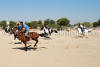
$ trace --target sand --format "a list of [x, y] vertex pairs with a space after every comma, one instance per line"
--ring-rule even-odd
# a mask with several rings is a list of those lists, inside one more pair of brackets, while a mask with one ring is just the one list
[[[68, 31], [66, 34], [66, 31], [62, 31], [63, 33], [63, 35], [60, 31], [58, 34], [52, 34], [51, 39], [47, 39], [40, 37], [37, 49], [33, 48], [33, 46], [30, 47], [27, 52], [23, 49], [24, 45], [17, 42], [21, 42], [18, 40], [13, 40], [13, 35], [11, 35], [7, 34], [2, 31], [0, 31], [0, 67], [100, 67], [100, 32], [99, 32], [100, 30], [97, 30], [92, 32], [97, 32], [96, 34], [92, 34], [87, 37], [81, 38], [77, 37], [76, 34], [70, 33], [69, 35]], [[35, 43], [35, 41], [31, 41], [27, 43], [31, 45]], [[40, 32], [38, 31], [34, 30], [37, 32]]]

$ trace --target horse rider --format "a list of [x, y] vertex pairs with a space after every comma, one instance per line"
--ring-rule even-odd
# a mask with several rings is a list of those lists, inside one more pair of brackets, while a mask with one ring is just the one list
[[47, 25], [45, 25], [45, 28], [49, 30], [51, 28]]
[[51, 35], [50, 31], [50, 27], [47, 25], [45, 25], [44, 28], [48, 29], [50, 35]]
[[78, 28], [80, 28], [82, 31], [82, 25], [80, 24], [79, 23]]
[[86, 28], [84, 24], [82, 24], [82, 32], [84, 32]]
[[5, 30], [6, 33], [9, 33], [10, 32], [10, 28], [8, 24]]
[[29, 30], [29, 29], [28, 25], [27, 25], [22, 22], [20, 22], [19, 29], [19, 30], [23, 30], [24, 34], [25, 32], [25, 37], [28, 38], [30, 38], [29, 34], [28, 36]]
[[22, 25], [21, 27], [20, 22], [18, 22], [17, 25], [17, 30], [20, 31], [22, 30]]

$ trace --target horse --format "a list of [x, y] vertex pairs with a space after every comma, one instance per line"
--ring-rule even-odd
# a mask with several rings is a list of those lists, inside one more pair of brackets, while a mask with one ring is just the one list
[[[19, 41], [18, 36], [18, 30], [17, 29], [19, 28], [15, 27], [14, 27], [10, 33], [11, 34], [15, 35], [14, 36], [14, 40], [16, 40], [16, 37]], [[46, 37], [46, 34], [45, 33], [41, 33], [40, 35], [39, 33], [39, 36], [44, 37]], [[55, 29], [54, 32], [58, 33]], [[53, 31], [52, 30], [52, 32], [53, 32]]]
[[50, 38], [50, 37], [53, 32], [58, 33], [58, 31], [54, 29], [55, 30], [51, 29], [48, 29], [44, 27], [40, 29], [45, 31], [43, 32], [45, 33], [39, 34], [44, 36], [42, 37]]
[[86, 29], [85, 28], [83, 32], [81, 28], [77, 28], [78, 34], [78, 36], [83, 36], [81, 37], [88, 35], [88, 32], [90, 32]]
[[18, 31], [18, 37], [20, 41], [21, 39], [21, 43], [22, 41], [27, 49], [27, 41], [33, 40], [37, 41], [36, 42], [34, 46], [35, 47], [36, 47], [38, 42], [39, 34], [35, 32], [30, 32], [27, 34], [31, 37], [30, 38], [26, 38], [25, 33], [21, 31]]
[[12, 35], [12, 32], [15, 36], [16, 34], [16, 36], [20, 41], [24, 43], [26, 51], [28, 47], [32, 45], [27, 46], [27, 42], [31, 40], [37, 41], [36, 42], [36, 44], [35, 42], [34, 47], [36, 47], [38, 42], [38, 39], [40, 35], [38, 33], [34, 32], [30, 32], [28, 33], [30, 37], [31, 38], [26, 38], [25, 34], [22, 30], [20, 31], [17, 30], [17, 27], [14, 27], [11, 33]]
[[5, 31], [6, 33], [10, 33], [12, 29], [13, 28], [7, 27], [6, 26]]
[[18, 34], [17, 30], [18, 32], [17, 27], [14, 27], [10, 33], [11, 34], [15, 35], [14, 36], [14, 41], [17, 37], [18, 39]]

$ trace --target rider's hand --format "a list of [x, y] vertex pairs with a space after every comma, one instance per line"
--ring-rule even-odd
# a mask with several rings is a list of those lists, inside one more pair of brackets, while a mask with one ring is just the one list
[[24, 31], [27, 29], [23, 28], [23, 32]]
[[15, 31], [18, 32], [18, 30]]

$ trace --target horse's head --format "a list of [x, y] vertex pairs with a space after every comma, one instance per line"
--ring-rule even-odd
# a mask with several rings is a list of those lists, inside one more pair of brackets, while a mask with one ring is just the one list
[[17, 30], [17, 27], [14, 27], [10, 32], [10, 34], [15, 34]]
[[56, 30], [53, 31], [56, 33], [58, 33], [58, 31]]
[[21, 30], [16, 33], [20, 36], [22, 36], [24, 34], [23, 30]]
[[40, 30], [43, 30], [44, 28], [45, 27], [41, 27]]

